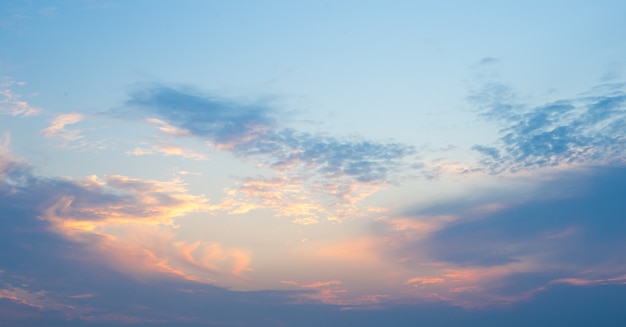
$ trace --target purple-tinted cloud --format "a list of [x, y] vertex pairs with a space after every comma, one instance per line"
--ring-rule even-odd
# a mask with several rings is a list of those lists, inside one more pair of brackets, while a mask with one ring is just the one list
[[[622, 254], [626, 249], [626, 242], [623, 237], [626, 232], [626, 203], [622, 200], [626, 190], [626, 168], [622, 166], [610, 167], [597, 167], [565, 172], [553, 172], [549, 182], [540, 183], [533, 195], [520, 195], [512, 192], [508, 199], [500, 191], [496, 198], [488, 191], [483, 199], [480, 195], [472, 200], [450, 201], [428, 208], [406, 213], [403, 217], [414, 220], [414, 225], [438, 221], [423, 237], [406, 237], [405, 229], [392, 227], [389, 223], [379, 222], [377, 228], [382, 237], [397, 239], [396, 244], [387, 254], [403, 259], [407, 266], [419, 268], [422, 263], [434, 262], [441, 269], [444, 282], [454, 279], [472, 281], [474, 289], [466, 288], [463, 293], [449, 295], [454, 299], [477, 302], [493, 299], [502, 303], [527, 300], [555, 284], [565, 283], [575, 285], [623, 284], [626, 273], [626, 262]], [[449, 292], [456, 293], [456, 289], [450, 288]]]

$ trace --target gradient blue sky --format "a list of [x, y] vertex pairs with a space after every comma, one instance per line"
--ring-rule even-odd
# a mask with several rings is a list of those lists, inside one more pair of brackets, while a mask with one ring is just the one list
[[626, 2], [620, 1], [327, 1], [5, 1], [0, 8], [0, 326], [431, 326], [622, 326], [626, 317], [626, 138]]

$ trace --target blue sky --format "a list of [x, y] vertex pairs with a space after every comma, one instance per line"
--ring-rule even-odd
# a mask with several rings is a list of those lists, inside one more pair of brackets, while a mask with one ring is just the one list
[[0, 197], [0, 326], [153, 326], [174, 324], [184, 326], [366, 326], [391, 325], [485, 326], [518, 325], [619, 326], [624, 317], [626, 229], [625, 180], [626, 80], [625, 3], [619, 1], [475, 2], [355, 1], [317, 2], [267, 1], [159, 1], [14, 1], [0, 4]]

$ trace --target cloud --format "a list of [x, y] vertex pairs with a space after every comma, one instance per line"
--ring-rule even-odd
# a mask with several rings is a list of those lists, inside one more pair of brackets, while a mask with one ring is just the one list
[[302, 175], [306, 172], [313, 173], [320, 178], [335, 180], [343, 178], [361, 182], [374, 182], [381, 183], [393, 181], [407, 166], [405, 159], [416, 153], [412, 147], [398, 143], [383, 143], [360, 140], [340, 139], [332, 137], [299, 132], [292, 129], [280, 127], [277, 118], [279, 112], [263, 103], [249, 104], [221, 98], [186, 89], [178, 89], [162, 86], [151, 86], [131, 94], [126, 104], [131, 107], [140, 108], [149, 114], [161, 116], [159, 121], [211, 142], [215, 147], [231, 152], [237, 156], [258, 158], [266, 166], [278, 171], [288, 171]]
[[[429, 208], [406, 213], [400, 217], [390, 217], [376, 222], [377, 239], [395, 241], [378, 249], [388, 257], [401, 259], [407, 269], [416, 269], [426, 272], [413, 279], [408, 279], [407, 284], [417, 284], [416, 295], [424, 294], [421, 288], [428, 286], [449, 301], [462, 305], [494, 305], [527, 301], [555, 284], [588, 285], [623, 284], [626, 262], [621, 255], [626, 249], [626, 242], [623, 237], [626, 232], [626, 222], [622, 214], [626, 209], [622, 196], [626, 191], [626, 168], [622, 166], [601, 166], [567, 171], [549, 170], [540, 177], [534, 177], [537, 184], [530, 193], [510, 192], [505, 198], [499, 190], [496, 203], [493, 192], [487, 192], [471, 200], [446, 201]], [[438, 281], [431, 285], [422, 281]]]
[[304, 185], [302, 179], [295, 178], [291, 179], [284, 177], [264, 178], [261, 177], [257, 178], [247, 178], [238, 187], [226, 189], [226, 196], [220, 204], [220, 208], [227, 211], [232, 214], [240, 214], [261, 208], [270, 208], [276, 210], [278, 216], [289, 217], [293, 218], [295, 222], [302, 224], [313, 224], [319, 222], [318, 217], [328, 216], [329, 214], [323, 205], [317, 202]]
[[445, 281], [445, 279], [440, 277], [415, 277], [406, 281], [406, 284], [432, 284], [441, 283]]
[[98, 255], [100, 259], [122, 272], [137, 276], [167, 274], [187, 279], [209, 281], [213, 280], [211, 276], [220, 275], [220, 282], [226, 282], [231, 277], [242, 278], [250, 262], [250, 252], [245, 249], [224, 247], [214, 242], [201, 242], [189, 243], [174, 240], [172, 229], [176, 227], [175, 221], [191, 213], [201, 212], [209, 213], [217, 209], [204, 195], [193, 195], [188, 193], [186, 186], [181, 180], [162, 181], [141, 179], [118, 175], [106, 175], [101, 178], [94, 175], [81, 180], [43, 178], [34, 175], [27, 164], [2, 156], [0, 170], [1, 181], [0, 188], [4, 200], [12, 200], [19, 210], [30, 212], [49, 231], [68, 241], [83, 245], [93, 256]]
[[595, 279], [573, 278], [563, 278], [554, 280], [550, 283], [555, 284], [568, 284], [580, 286], [600, 285], [613, 284], [626, 284], [626, 274], [618, 277], [599, 279]]
[[286, 281], [281, 281], [281, 283], [300, 287], [305, 288], [322, 288], [337, 285], [341, 285], [342, 283], [341, 281], [337, 280], [332, 280], [328, 281], [322, 281], [308, 282]]
[[40, 110], [34, 107], [27, 102], [20, 100], [22, 96], [12, 91], [11, 88], [15, 85], [19, 86], [24, 83], [17, 82], [10, 80], [5, 77], [5, 78], [0, 79], [0, 113], [13, 116], [31, 116], [39, 114]]
[[275, 125], [275, 120], [272, 116], [271, 109], [261, 105], [250, 105], [240, 104], [236, 102], [205, 95], [191, 90], [178, 90], [166, 87], [154, 86], [133, 93], [127, 103], [129, 105], [148, 109], [153, 113], [161, 116], [167, 124], [177, 128], [187, 130], [196, 135], [204, 137], [221, 146], [227, 146], [233, 143], [239, 143], [246, 139], [257, 138], [259, 134]]
[[607, 164], [624, 162], [623, 154], [626, 147], [626, 95], [623, 84], [609, 84], [600, 86], [581, 96], [557, 100], [538, 105], [525, 104], [516, 99], [515, 92], [509, 87], [503, 84], [491, 81], [486, 83], [468, 98], [483, 110], [485, 116], [501, 125], [501, 136], [498, 142], [492, 145], [477, 145], [472, 148], [484, 155], [480, 165], [493, 172], [514, 171], [532, 168], [573, 164]]
[[103, 149], [111, 146], [110, 141], [104, 139], [94, 140], [84, 136], [82, 130], [70, 125], [75, 125], [83, 122], [87, 119], [83, 114], [77, 113], [58, 114], [54, 119], [52, 119], [49, 126], [39, 131], [45, 138], [53, 141], [57, 147], [64, 149], [77, 149], [82, 148], [99, 149]]
[[156, 144], [151, 147], [146, 148], [138, 147], [131, 151], [126, 152], [129, 155], [138, 156], [153, 155], [160, 154], [166, 156], [178, 156], [184, 158], [196, 160], [207, 160], [208, 158], [206, 154], [195, 151], [195, 150], [173, 144], [163, 140], [158, 140]]
[[67, 130], [65, 127], [68, 125], [76, 124], [84, 119], [83, 115], [76, 113], [70, 113], [68, 114], [62, 114], [53, 119], [50, 126], [40, 131], [46, 138], [59, 138], [65, 141], [75, 141], [81, 139], [80, 131], [76, 130]]
[[[108, 179], [92, 178], [81, 181], [53, 180], [35, 176], [24, 162], [4, 157], [0, 185], [0, 253], [0, 313], [7, 326], [43, 325], [48, 326], [160, 326], [168, 324], [186, 327], [244, 325], [267, 327], [279, 325], [313, 327], [321, 324], [372, 326], [391, 323], [395, 326], [409, 326], [433, 324], [447, 327], [472, 325], [500, 326], [505, 322], [513, 326], [552, 325], [584, 326], [593, 323], [609, 326], [623, 316], [626, 290], [623, 285], [623, 272], [612, 277], [596, 278], [594, 271], [558, 276], [552, 273], [545, 289], [520, 304], [503, 295], [493, 300], [513, 302], [504, 314], [496, 309], [464, 310], [450, 305], [450, 301], [412, 299], [398, 302], [378, 295], [356, 297], [349, 295], [347, 282], [334, 279], [299, 281], [287, 281], [286, 285], [301, 287], [303, 291], [279, 291], [235, 292], [187, 278], [167, 269], [175, 266], [187, 256], [190, 264], [204, 265], [225, 273], [240, 271], [245, 275], [246, 260], [237, 251], [211, 242], [176, 243], [167, 233], [132, 233], [134, 238], [146, 238], [140, 242], [124, 236], [121, 242], [102, 234], [83, 232], [83, 238], [70, 237], [55, 230], [55, 222], [45, 218], [45, 209], [60, 197], [49, 191], [75, 195], [81, 192], [92, 195], [83, 197], [83, 210], [90, 198], [96, 207], [115, 206], [126, 197], [138, 197], [153, 193], [176, 193], [185, 189], [183, 184], [172, 182], [146, 181], [119, 176]], [[452, 267], [442, 263], [443, 275], [419, 275], [419, 287], [407, 286], [416, 290], [429, 287], [451, 286], [447, 295], [468, 296], [481, 290], [475, 286], [482, 281], [487, 286], [499, 287], [510, 270], [505, 267]], [[623, 184], [621, 179], [614, 180], [614, 176], [624, 176], [620, 169], [613, 174], [590, 174], [585, 181], [600, 188], [608, 186], [604, 195], [615, 193], [604, 203], [608, 209], [620, 209], [618, 185]], [[383, 243], [361, 240], [355, 243], [328, 249], [328, 256], [335, 252], [342, 261], [358, 252], [366, 262]], [[134, 274], [118, 269], [111, 260], [111, 256], [123, 256], [122, 262], [137, 269], [152, 267], [153, 274]], [[341, 308], [369, 308], [376, 303], [377, 310], [341, 310]], [[469, 246], [484, 239], [472, 238], [462, 244]], [[84, 210], [88, 220], [103, 220], [99, 215], [91, 216]], [[168, 251], [176, 252], [165, 260], [163, 253]], [[576, 185], [590, 185], [573, 177]], [[145, 232], [148, 226], [139, 221], [140, 230]], [[398, 230], [414, 228], [405, 223]], [[615, 259], [622, 252], [613, 247]], [[573, 218], [593, 224], [592, 219]], [[612, 231], [617, 225], [609, 225], [605, 228]], [[603, 252], [603, 247], [588, 250]], [[611, 238], [617, 241], [619, 230]], [[93, 252], [98, 246], [105, 252]], [[345, 256], [339, 253], [333, 250], [345, 250]], [[516, 208], [510, 207], [511, 213], [516, 215]], [[473, 286], [459, 281], [470, 280]], [[596, 225], [607, 223], [603, 218]], [[538, 232], [533, 235], [548, 235]], [[552, 267], [547, 261], [545, 267]]]
[[232, 214], [242, 214], [258, 209], [273, 209], [278, 217], [290, 217], [296, 223], [307, 225], [319, 223], [321, 219], [329, 221], [341, 221], [346, 219], [366, 216], [372, 212], [379, 212], [384, 209], [361, 205], [360, 201], [380, 189], [377, 185], [356, 182], [352, 185], [332, 184], [315, 184], [303, 177], [279, 175], [269, 178], [262, 177], [244, 178], [237, 186], [225, 189], [226, 195], [219, 205], [221, 210], [225, 210]]
[[38, 180], [38, 187], [33, 189], [31, 184], [18, 185], [18, 189], [28, 189], [45, 199], [45, 219], [56, 222], [63, 228], [74, 228], [80, 230], [90, 230], [102, 224], [123, 224], [127, 222], [136, 223], [173, 225], [175, 219], [191, 212], [211, 210], [206, 197], [187, 194], [185, 185], [179, 180], [166, 181], [146, 180], [117, 175], [105, 175], [102, 179], [94, 175], [77, 182], [69, 180]]
[[[280, 125], [277, 117], [282, 113], [265, 103], [249, 103], [217, 97], [188, 89], [179, 89], [163, 86], [147, 86], [130, 94], [126, 111], [115, 113], [129, 117], [146, 117], [149, 123], [157, 125], [163, 133], [176, 136], [192, 136], [202, 139], [218, 149], [229, 152], [242, 159], [255, 161], [259, 169], [269, 169], [274, 175], [270, 177], [248, 177], [243, 179], [238, 188], [229, 188], [222, 206], [234, 214], [243, 213], [262, 208], [272, 208], [280, 216], [291, 216], [294, 222], [305, 224], [317, 223], [320, 219], [337, 220], [365, 215], [371, 209], [358, 207], [361, 201], [379, 190], [414, 174], [420, 166], [415, 157], [416, 151], [413, 147], [399, 143], [369, 141], [356, 138], [338, 138], [325, 135], [300, 132]], [[138, 148], [129, 154], [142, 155], [157, 153], [189, 155], [185, 150], [171, 147], [158, 146], [150, 149]]]
[[16, 287], [9, 287], [5, 289], [0, 289], [0, 299], [8, 299], [12, 301], [32, 307], [40, 309], [51, 307], [55, 306], [54, 302], [48, 304], [44, 297], [44, 292], [40, 292], [34, 293], [24, 289]]
[[242, 273], [249, 269], [250, 255], [249, 251], [241, 249], [224, 249], [220, 244], [213, 242], [196, 242], [190, 243], [183, 241], [178, 241], [173, 244], [179, 249], [180, 257], [184, 262], [202, 270], [207, 270], [213, 272], [226, 273], [230, 273], [238, 277], [243, 277]]
[[190, 134], [189, 130], [185, 129], [179, 128], [164, 121], [159, 119], [153, 118], [150, 118], [146, 119], [146, 122], [158, 126], [158, 129], [162, 132], [169, 135], [178, 136], [186, 136]]
[[[519, 260], [523, 256], [541, 251], [543, 256], [550, 257], [556, 262], [585, 265], [608, 264], [620, 262], [612, 250], [626, 246], [620, 236], [626, 229], [626, 222], [619, 216], [626, 208], [620, 199], [620, 195], [624, 190], [626, 169], [622, 167], [603, 167], [564, 173], [553, 181], [544, 183], [541, 188], [542, 196], [483, 215], [481, 219], [459, 223], [440, 230], [432, 239], [432, 248], [438, 259], [450, 260], [455, 262], [488, 265]], [[463, 242], [467, 239], [477, 239], [470, 244], [456, 244], [457, 240]], [[583, 244], [595, 244], [592, 248], [588, 248]]]
[[479, 62], [478, 61], [479, 65], [492, 65], [498, 63], [500, 60], [496, 58], [490, 57], [483, 57]]

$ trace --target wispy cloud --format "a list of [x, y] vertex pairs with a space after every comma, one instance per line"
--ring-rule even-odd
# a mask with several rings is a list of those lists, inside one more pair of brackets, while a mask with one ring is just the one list
[[215, 242], [196, 242], [190, 243], [182, 241], [178, 241], [173, 244], [178, 248], [180, 256], [179, 259], [184, 261], [184, 263], [191, 265], [202, 270], [206, 270], [213, 272], [231, 274], [237, 277], [243, 277], [243, 273], [248, 270], [251, 258], [250, 252], [246, 250], [233, 248], [227, 249]]
[[[87, 124], [88, 118], [94, 118], [78, 113], [66, 113], [55, 116], [50, 122], [49, 126], [41, 130], [40, 133], [53, 144], [57, 147], [63, 149], [82, 149], [101, 150], [107, 148], [111, 148], [112, 144], [111, 140], [103, 139], [95, 139], [88, 134], [83, 133], [83, 128], [76, 127], [77, 124]], [[87, 132], [93, 132], [94, 128], [90, 128]]]
[[360, 201], [381, 188], [374, 184], [356, 182], [349, 187], [339, 184], [330, 185], [326, 184], [313, 184], [303, 177], [279, 175], [271, 178], [257, 177], [244, 179], [236, 186], [225, 190], [226, 196], [220, 204], [220, 208], [232, 214], [242, 214], [256, 209], [267, 208], [274, 209], [278, 216], [291, 218], [294, 222], [305, 225], [318, 223], [321, 219], [331, 221], [341, 221], [350, 217], [353, 218], [365, 216], [372, 212], [379, 212], [383, 209], [361, 205]]
[[285, 281], [281, 281], [282, 284], [290, 285], [305, 288], [322, 288], [337, 285], [341, 285], [342, 283], [341, 281], [337, 280], [324, 281], [306, 282], [300, 282], [291, 280], [287, 280]]
[[232, 214], [240, 214], [261, 208], [270, 208], [275, 210], [279, 216], [292, 218], [296, 222], [302, 224], [313, 224], [319, 222], [319, 217], [328, 217], [329, 214], [327, 210], [310, 192], [304, 185], [303, 179], [299, 178], [294, 178], [290, 179], [285, 177], [263, 178], [249, 178], [244, 180], [238, 187], [226, 189], [226, 196], [221, 203], [220, 207]]
[[601, 85], [578, 97], [567, 98], [536, 105], [525, 103], [517, 99], [514, 90], [504, 84], [494, 81], [486, 82], [470, 96], [470, 100], [484, 110], [484, 116], [502, 125], [500, 141], [490, 145], [476, 145], [473, 149], [484, 155], [481, 164], [493, 172], [514, 171], [536, 167], [556, 166], [563, 164], [583, 163], [590, 164], [623, 162], [624, 158], [623, 154], [626, 147], [626, 95], [623, 84], [613, 84]]
[[349, 178], [360, 182], [390, 182], [407, 166], [405, 160], [416, 152], [411, 146], [395, 143], [384, 143], [359, 140], [340, 139], [332, 137], [299, 132], [279, 126], [276, 116], [280, 113], [275, 109], [262, 103], [248, 104], [212, 96], [189, 90], [184, 90], [161, 86], [153, 86], [131, 94], [127, 105], [141, 108], [149, 114], [157, 114], [167, 124], [209, 141], [216, 147], [233, 153], [238, 156], [259, 158], [264, 165], [278, 171], [290, 170], [300, 173], [308, 172], [327, 179]]
[[167, 122], [160, 119], [154, 118], [149, 118], [145, 121], [153, 125], [157, 126], [160, 131], [166, 134], [176, 136], [186, 136], [190, 134], [189, 130], [177, 127], [168, 123]]
[[[293, 217], [295, 222], [306, 224], [315, 223], [321, 219], [340, 220], [346, 217], [363, 215], [368, 209], [358, 208], [358, 203], [381, 188], [400, 181], [404, 177], [415, 175], [419, 164], [415, 157], [416, 151], [412, 146], [391, 142], [376, 142], [353, 138], [343, 139], [325, 135], [300, 132], [280, 125], [277, 117], [281, 114], [278, 110], [264, 103], [248, 103], [218, 97], [187, 89], [179, 89], [163, 86], [149, 86], [131, 94], [126, 106], [140, 109], [139, 114], [148, 115], [148, 122], [157, 126], [164, 133], [177, 136], [193, 136], [206, 141], [214, 147], [231, 153], [240, 158], [256, 160], [257, 166], [272, 170], [274, 177], [245, 178], [238, 188], [229, 188], [222, 206], [231, 208], [230, 213], [242, 213], [259, 208], [273, 208], [279, 215]], [[137, 148], [131, 154], [142, 155], [156, 152], [172, 154], [174, 149], [147, 149]], [[126, 114], [136, 117], [138, 111], [132, 112]], [[338, 204], [327, 206], [338, 199]]]
[[190, 90], [181, 90], [160, 86], [154, 86], [132, 93], [126, 105], [143, 108], [154, 114], [159, 115], [165, 122], [165, 126], [171, 126], [190, 131], [192, 134], [207, 138], [218, 146], [225, 147], [231, 146], [235, 143], [241, 143], [245, 140], [258, 138], [265, 131], [273, 127], [276, 123], [272, 109], [263, 105], [251, 105], [241, 104], [235, 101], [205, 95], [199, 92]]
[[67, 142], [71, 141], [75, 141], [80, 139], [84, 136], [80, 135], [80, 130], [70, 130], [66, 129], [66, 126], [78, 123], [84, 119], [83, 115], [76, 113], [71, 113], [67, 114], [63, 114], [59, 115], [52, 120], [50, 126], [40, 131], [46, 138], [59, 138]]
[[2, 78], [0, 81], [0, 113], [13, 116], [31, 116], [39, 114], [40, 110], [34, 107], [25, 101], [21, 100], [22, 96], [12, 90], [13, 87], [22, 85], [24, 83], [13, 81], [7, 78]]
[[54, 307], [54, 302], [50, 303], [52, 301], [46, 301], [44, 295], [45, 293], [40, 291], [38, 292], [31, 292], [25, 289], [17, 287], [8, 287], [10, 288], [0, 289], [0, 299], [6, 299], [22, 304], [40, 309]]

